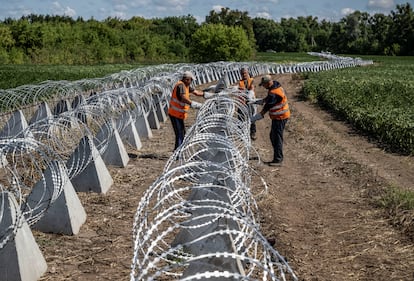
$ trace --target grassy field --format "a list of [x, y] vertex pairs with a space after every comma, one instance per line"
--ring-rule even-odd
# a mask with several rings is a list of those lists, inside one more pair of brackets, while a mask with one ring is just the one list
[[[36, 84], [48, 80], [66, 80], [73, 81], [88, 78], [92, 78], [103, 77], [109, 74], [120, 72], [122, 70], [129, 70], [144, 66], [137, 64], [119, 64], [113, 65], [110, 64], [106, 65], [88, 65], [90, 66], [79, 65], [0, 65], [0, 89], [5, 89], [14, 88], [23, 85]], [[260, 62], [268, 62], [285, 63], [315, 61], [320, 59], [319, 58], [305, 53], [273, 53], [268, 52], [264, 53], [257, 53], [256, 60]]]
[[319, 61], [320, 59], [319, 57], [315, 56], [308, 55], [307, 53], [284, 53], [264, 52], [260, 52], [256, 54], [256, 60], [260, 62], [264, 62], [285, 63], [293, 63], [304, 62]]
[[0, 89], [5, 89], [14, 88], [23, 85], [36, 84], [48, 80], [65, 80], [74, 81], [89, 78], [96, 78], [103, 77], [110, 74], [119, 72], [123, 70], [128, 70], [137, 68], [143, 65], [121, 64], [117, 64], [115, 65], [94, 65], [86, 66], [80, 65], [76, 66], [72, 65], [0, 65]]
[[393, 57], [370, 57], [375, 63], [371, 66], [352, 68], [316, 73], [309, 73], [304, 88], [304, 93], [306, 97], [324, 106], [349, 122], [359, 129], [388, 145], [390, 149], [409, 154], [414, 154], [414, 57], [397, 58]]

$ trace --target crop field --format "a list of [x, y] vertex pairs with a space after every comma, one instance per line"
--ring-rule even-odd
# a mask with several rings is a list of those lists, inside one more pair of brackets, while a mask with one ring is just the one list
[[374, 57], [376, 63], [372, 66], [315, 73], [309, 75], [304, 87], [304, 94], [309, 98], [325, 106], [363, 131], [374, 137], [394, 150], [409, 154], [414, 154], [414, 58], [410, 57], [400, 58], [394, 58]]

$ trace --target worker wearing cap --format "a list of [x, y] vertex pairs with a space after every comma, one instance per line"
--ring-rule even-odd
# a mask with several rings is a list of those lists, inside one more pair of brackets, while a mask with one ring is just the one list
[[185, 126], [184, 121], [187, 117], [187, 113], [190, 107], [192, 108], [199, 109], [202, 104], [198, 102], [190, 100], [190, 93], [199, 96], [203, 96], [203, 92], [199, 91], [195, 89], [191, 86], [192, 81], [196, 79], [190, 71], [185, 71], [182, 76], [182, 79], [178, 81], [175, 85], [173, 89], [172, 94], [169, 105], [168, 114], [171, 120], [172, 125], [175, 133], [175, 144], [174, 151], [182, 144], [184, 138], [185, 132]]
[[268, 162], [269, 165], [274, 166], [281, 165], [283, 160], [283, 134], [285, 126], [290, 116], [290, 111], [287, 98], [284, 90], [280, 83], [272, 79], [270, 75], [264, 75], [259, 86], [262, 86], [268, 90], [268, 94], [264, 99], [255, 101], [256, 104], [263, 104], [262, 110], [251, 118], [252, 122], [262, 119], [267, 112], [269, 112], [269, 116], [272, 120], [272, 124], [270, 134], [270, 138], [273, 148], [273, 157], [272, 161]]

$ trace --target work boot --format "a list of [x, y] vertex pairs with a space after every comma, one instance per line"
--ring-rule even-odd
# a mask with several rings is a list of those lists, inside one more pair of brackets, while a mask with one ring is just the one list
[[273, 161], [266, 163], [270, 166], [274, 166], [278, 167], [282, 166], [282, 161], [278, 160], [273, 160]]

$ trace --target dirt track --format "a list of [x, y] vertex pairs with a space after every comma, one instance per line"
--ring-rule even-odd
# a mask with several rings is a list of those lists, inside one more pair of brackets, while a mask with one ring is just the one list
[[[263, 188], [260, 177], [266, 181], [269, 187], [268, 194], [257, 199], [261, 212], [262, 232], [269, 238], [276, 238], [275, 248], [286, 257], [300, 279], [305, 281], [394, 280], [414, 281], [414, 242], [390, 224], [383, 211], [372, 203], [379, 190], [391, 183], [414, 190], [414, 158], [388, 154], [356, 133], [346, 125], [300, 98], [301, 81], [290, 75], [274, 76], [286, 88], [292, 110], [292, 117], [287, 126], [285, 134], [285, 161], [283, 167], [269, 167], [251, 159], [251, 165], [254, 170], [252, 183], [255, 192]], [[174, 135], [170, 123], [166, 122], [160, 130], [153, 131], [154, 137], [144, 143], [144, 148], [139, 151], [129, 151], [133, 156], [125, 169], [109, 168], [115, 182], [106, 195], [79, 193], [88, 216], [78, 235], [72, 237], [34, 232], [36, 239], [48, 263], [48, 270], [41, 280], [129, 280], [130, 266], [132, 258], [132, 229], [133, 217], [141, 195], [160, 174], [171, 153]], [[266, 118], [258, 122], [258, 138], [253, 144], [263, 161], [268, 161], [267, 153], [271, 151], [269, 136], [270, 119]], [[265, 96], [265, 90], [257, 86], [256, 95]]]

